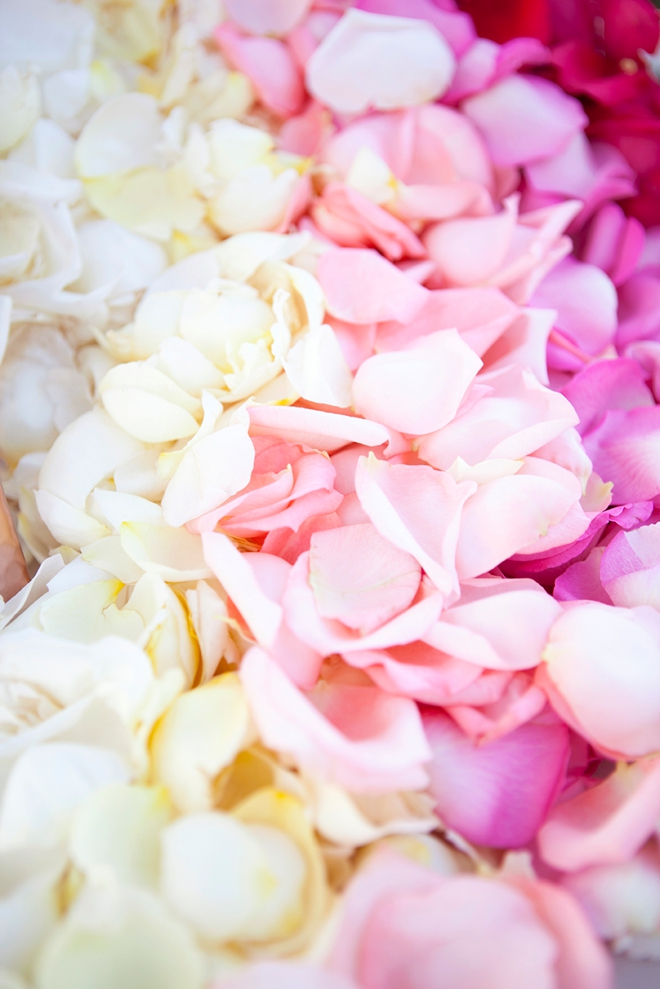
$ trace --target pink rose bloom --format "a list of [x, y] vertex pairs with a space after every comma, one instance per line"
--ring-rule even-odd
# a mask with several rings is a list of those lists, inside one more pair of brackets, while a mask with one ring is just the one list
[[521, 876], [483, 877], [471, 875], [442, 876], [387, 851], [376, 853], [349, 886], [344, 898], [341, 921], [331, 961], [332, 969], [353, 978], [365, 989], [519, 989], [611, 989], [611, 961], [594, 936], [581, 909], [567, 891]]

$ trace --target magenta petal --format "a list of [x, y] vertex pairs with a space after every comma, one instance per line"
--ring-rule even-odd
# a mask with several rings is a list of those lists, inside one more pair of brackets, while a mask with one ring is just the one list
[[553, 802], [563, 781], [569, 753], [568, 731], [562, 723], [528, 723], [494, 742], [479, 746], [464, 734], [446, 714], [438, 709], [424, 708], [423, 724], [434, 755], [430, 769], [432, 793], [436, 802], [436, 811], [444, 823], [472, 842], [500, 848], [520, 847], [531, 841]]

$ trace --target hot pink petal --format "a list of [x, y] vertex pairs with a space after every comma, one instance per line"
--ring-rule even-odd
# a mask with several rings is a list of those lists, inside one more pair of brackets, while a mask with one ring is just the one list
[[619, 205], [613, 202], [608, 202], [601, 207], [588, 226], [580, 253], [581, 260], [602, 268], [617, 286], [622, 285], [633, 273], [644, 248], [645, 232], [640, 222], [633, 217], [626, 217]]
[[521, 847], [531, 841], [553, 803], [563, 782], [569, 754], [569, 737], [567, 728], [562, 724], [527, 723], [501, 739], [479, 746], [463, 733], [447, 715], [438, 709], [425, 708], [422, 721], [434, 755], [430, 769], [432, 794], [436, 802], [436, 811], [445, 824], [473, 843], [503, 848]]
[[552, 271], [545, 278], [532, 297], [531, 304], [544, 308], [557, 309], [558, 315], [554, 325], [588, 354], [598, 355], [613, 341], [617, 323], [617, 297], [615, 287], [605, 272], [593, 265], [583, 264], [572, 258], [566, 258]]
[[357, 371], [353, 384], [354, 406], [362, 415], [405, 433], [416, 435], [428, 433], [445, 425], [454, 417], [468, 387], [481, 367], [482, 362], [455, 330], [441, 330], [421, 338], [406, 350], [374, 355], [366, 360]]
[[608, 412], [601, 424], [584, 438], [585, 448], [594, 465], [595, 469], [603, 479], [614, 483], [612, 495], [616, 505], [653, 499], [660, 493], [660, 459], [658, 455], [658, 445], [660, 434], [660, 406], [634, 408], [629, 411], [615, 409]]
[[239, 673], [261, 738], [267, 747], [291, 757], [304, 770], [357, 793], [375, 793], [424, 788], [428, 779], [424, 766], [430, 755], [416, 705], [410, 700], [389, 695], [373, 686], [321, 681], [315, 689], [306, 695], [298, 690], [263, 650], [254, 647], [244, 656]]
[[522, 165], [555, 155], [565, 147], [573, 135], [584, 129], [588, 121], [579, 102], [563, 93], [559, 87], [543, 79], [513, 74], [480, 94], [466, 99], [462, 105], [463, 112], [482, 130], [494, 162], [498, 165]]
[[554, 868], [564, 871], [574, 872], [593, 865], [620, 863], [629, 860], [655, 831], [660, 813], [660, 759], [650, 759], [628, 765], [621, 763], [605, 781], [556, 806], [539, 832], [538, 839], [540, 853], [544, 861]]
[[653, 395], [645, 382], [645, 376], [637, 361], [629, 358], [618, 358], [611, 360], [594, 362], [576, 374], [563, 389], [563, 393], [576, 410], [580, 420], [578, 430], [584, 436], [600, 424], [608, 411], [615, 409], [632, 409], [642, 406], [651, 406], [655, 404]]
[[378, 530], [395, 545], [415, 557], [440, 592], [446, 596], [458, 590], [455, 566], [455, 554], [461, 511], [465, 501], [474, 490], [473, 482], [458, 484], [448, 475], [424, 466], [391, 465], [371, 457], [359, 460], [356, 475], [356, 490], [362, 506]]
[[325, 293], [330, 314], [351, 323], [369, 323], [392, 319], [405, 324], [417, 316], [427, 302], [428, 291], [410, 279], [375, 251], [344, 248], [327, 251], [320, 258], [317, 271], [317, 276]]
[[596, 546], [591, 551], [586, 559], [575, 563], [568, 567], [555, 581], [553, 595], [557, 601], [592, 600], [607, 604], [614, 603], [603, 585], [600, 574], [601, 560], [606, 547]]

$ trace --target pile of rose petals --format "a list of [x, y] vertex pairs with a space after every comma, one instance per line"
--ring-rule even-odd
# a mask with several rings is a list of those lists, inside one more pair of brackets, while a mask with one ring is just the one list
[[9, 543], [0, 624], [0, 988], [22, 989], [611, 989], [615, 954], [660, 960], [660, 226], [660, 88], [654, 78], [659, 19], [648, 0], [515, 5], [437, 0], [198, 0], [0, 0], [0, 449], [3, 483], [32, 579], [13, 594], [22, 567]]

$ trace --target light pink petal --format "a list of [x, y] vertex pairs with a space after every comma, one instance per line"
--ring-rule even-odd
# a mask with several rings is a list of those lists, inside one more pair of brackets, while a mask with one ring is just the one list
[[485, 138], [495, 165], [522, 165], [555, 155], [564, 148], [572, 137], [587, 125], [588, 120], [578, 100], [564, 94], [559, 87], [543, 79], [515, 74], [504, 79], [485, 91], [464, 101], [462, 105], [463, 112], [478, 126]]
[[650, 759], [627, 765], [622, 762], [606, 780], [555, 807], [538, 835], [539, 850], [544, 861], [557, 870], [573, 872], [594, 865], [619, 863], [628, 861], [655, 831], [660, 814], [660, 759]]
[[441, 620], [424, 639], [448, 654], [490, 669], [513, 670], [533, 668], [540, 662], [550, 629], [562, 612], [561, 606], [532, 580], [524, 579], [517, 580], [494, 578], [487, 578], [462, 583], [460, 600], [443, 613]]
[[396, 546], [415, 557], [440, 592], [446, 597], [458, 589], [455, 565], [455, 556], [461, 511], [466, 500], [474, 490], [473, 482], [458, 484], [448, 475], [424, 466], [392, 465], [370, 456], [359, 461], [356, 473], [356, 490], [362, 506], [378, 530]]
[[479, 384], [488, 385], [491, 391], [437, 432], [421, 438], [418, 444], [419, 456], [439, 469], [449, 469], [458, 457], [472, 465], [490, 458], [520, 459], [534, 452], [577, 422], [577, 417], [569, 402], [557, 393], [543, 387], [531, 373], [515, 367], [501, 371], [482, 374], [478, 380]]
[[486, 370], [502, 370], [513, 364], [531, 370], [542, 384], [549, 384], [547, 358], [548, 340], [553, 328], [554, 311], [526, 307], [484, 355], [484, 366]]
[[328, 310], [331, 315], [351, 323], [369, 323], [392, 319], [405, 324], [418, 315], [426, 303], [429, 291], [417, 284], [375, 251], [345, 248], [326, 251], [320, 258], [317, 271], [317, 276], [326, 296]]
[[455, 60], [452, 50], [440, 32], [428, 22], [365, 12], [350, 8], [309, 58], [306, 68], [306, 88], [317, 99], [338, 113], [355, 114], [371, 109], [391, 110], [431, 101], [442, 95], [448, 89], [455, 66]]
[[[523, 892], [506, 883], [473, 875], [441, 876], [383, 848], [375, 853], [352, 881], [345, 894], [338, 934], [331, 962], [333, 968], [352, 977], [369, 989], [504, 989], [557, 989], [554, 967], [559, 951], [554, 939]], [[610, 989], [606, 982], [589, 984], [589, 989]]]
[[286, 120], [280, 131], [278, 138], [278, 144], [281, 149], [295, 155], [311, 156], [317, 153], [325, 133], [329, 127], [329, 114], [322, 106], [315, 101], [310, 101], [309, 105], [301, 113]]
[[344, 654], [358, 650], [381, 649], [412, 642], [422, 637], [437, 620], [442, 608], [442, 597], [438, 594], [422, 595], [404, 611], [387, 620], [381, 625], [366, 633], [356, 631], [337, 619], [323, 616], [319, 611], [315, 593], [310, 581], [310, 553], [303, 553], [296, 562], [290, 574], [284, 598], [284, 607], [287, 622], [298, 638], [325, 657], [338, 652]]
[[465, 289], [447, 289], [430, 292], [423, 310], [407, 326], [397, 322], [382, 322], [378, 325], [377, 348], [379, 352], [402, 350], [415, 340], [441, 329], [456, 328], [465, 342], [481, 358], [494, 343], [518, 317], [520, 309], [498, 289], [489, 287], [472, 287]]
[[494, 80], [500, 48], [495, 42], [485, 38], [477, 38], [459, 60], [452, 84], [447, 96], [447, 100], [454, 103], [464, 98], [487, 88]]
[[356, 417], [301, 407], [283, 406], [253, 406], [249, 410], [251, 424], [250, 433], [254, 436], [275, 436], [289, 443], [298, 443], [311, 448], [332, 452], [353, 443], [357, 443], [369, 447], [378, 447], [384, 444], [390, 453], [402, 451], [408, 448], [408, 443], [383, 425]]
[[386, 651], [359, 651], [344, 654], [344, 659], [349, 664], [365, 670], [381, 689], [431, 704], [443, 705], [451, 702], [454, 696], [469, 689], [481, 676], [481, 669], [474, 665], [445, 655], [422, 641], [417, 641], [406, 645], [392, 647]]
[[272, 35], [279, 36], [286, 35], [303, 18], [311, 4], [311, 0], [225, 0], [225, 7], [229, 17], [247, 32], [257, 35]]
[[440, 330], [418, 340], [407, 350], [374, 355], [366, 360], [358, 370], [353, 383], [354, 407], [363, 415], [407, 434], [420, 435], [441, 428], [454, 417], [468, 387], [481, 367], [481, 361], [455, 330]]
[[249, 77], [264, 105], [281, 117], [292, 117], [301, 110], [305, 95], [301, 76], [291, 53], [284, 43], [274, 38], [242, 36], [231, 24], [225, 23], [215, 29], [215, 37], [219, 46], [232, 65]]
[[401, 189], [394, 207], [398, 216], [408, 222], [422, 220], [426, 221], [445, 220], [467, 213], [474, 215], [491, 213], [493, 209], [490, 195], [484, 187], [476, 183], [468, 181], [458, 181], [441, 186], [427, 185], [413, 185]]
[[337, 619], [350, 628], [367, 634], [407, 608], [415, 598], [421, 578], [421, 569], [412, 556], [398, 549], [380, 535], [370, 523], [326, 530], [314, 534], [311, 539], [309, 562], [309, 581], [313, 589], [319, 614], [324, 618]]
[[348, 247], [363, 246], [374, 246], [391, 261], [397, 261], [404, 257], [421, 259], [426, 253], [424, 247], [419, 239], [405, 223], [354, 189], [341, 183], [331, 182], [325, 188], [321, 197], [317, 199], [312, 209], [312, 217], [320, 230], [337, 244]]
[[445, 713], [438, 709], [426, 708], [423, 714], [423, 723], [433, 754], [430, 791], [436, 802], [436, 812], [445, 824], [473, 843], [502, 848], [520, 847], [531, 841], [553, 803], [564, 780], [569, 751], [569, 732], [563, 724], [527, 723], [501, 739], [480, 746], [463, 733]]
[[541, 715], [547, 707], [547, 699], [544, 693], [535, 682], [531, 673], [520, 671], [510, 675], [488, 671], [483, 673], [476, 685], [491, 678], [508, 676], [499, 697], [478, 707], [470, 703], [470, 688], [464, 693], [468, 694], [463, 704], [460, 697], [453, 698], [450, 704], [446, 705], [447, 711], [462, 730], [475, 741], [481, 744], [488, 744], [507, 735]]
[[[278, 572], [281, 580], [275, 585], [270, 578], [268, 583], [269, 593], [262, 588], [259, 577], [247, 557], [255, 554], [241, 554], [229, 538], [221, 533], [203, 533], [202, 540], [206, 561], [241, 614], [257, 641], [268, 648], [274, 643], [283, 618], [283, 610], [277, 599], [290, 568], [288, 564], [276, 557], [271, 557], [272, 565]], [[260, 574], [264, 577], [268, 574], [261, 565]]]
[[486, 573], [507, 558], [534, 544], [551, 526], [560, 522], [582, 495], [580, 482], [570, 473], [557, 465], [529, 456], [517, 474], [499, 478], [481, 485], [464, 506], [456, 555], [457, 572], [462, 580]]
[[539, 681], [559, 715], [602, 752], [616, 756], [639, 757], [660, 749], [660, 617], [652, 608], [621, 609], [594, 602], [572, 605], [554, 624], [544, 656], [546, 662], [538, 669]]
[[593, 265], [583, 264], [572, 258], [566, 258], [552, 271], [545, 278], [533, 295], [531, 304], [538, 307], [556, 309], [558, 314], [554, 325], [588, 354], [599, 355], [613, 340], [617, 325], [617, 297], [615, 287], [605, 272]]
[[448, 286], [466, 286], [486, 281], [502, 267], [509, 252], [516, 221], [515, 204], [508, 201], [503, 211], [493, 216], [449, 220], [430, 226], [422, 238], [431, 258], [435, 261], [442, 276]]
[[562, 989], [613, 989], [613, 967], [610, 955], [604, 946], [598, 941], [589, 918], [575, 898], [553, 884], [545, 882], [535, 882], [524, 877], [511, 877], [510, 882], [525, 893], [533, 904], [540, 918], [555, 937], [560, 952], [555, 965], [558, 986]]
[[459, 55], [471, 45], [475, 35], [473, 22], [469, 15], [448, 6], [444, 7], [429, 0], [358, 0], [357, 8], [370, 12], [411, 18], [431, 22], [448, 41], [455, 53]]
[[244, 656], [239, 673], [261, 738], [267, 747], [291, 757], [304, 770], [357, 793], [374, 793], [423, 788], [428, 779], [423, 765], [430, 756], [416, 705], [412, 701], [386, 694], [375, 687], [322, 681], [307, 695], [300, 692], [263, 650], [254, 647]]

